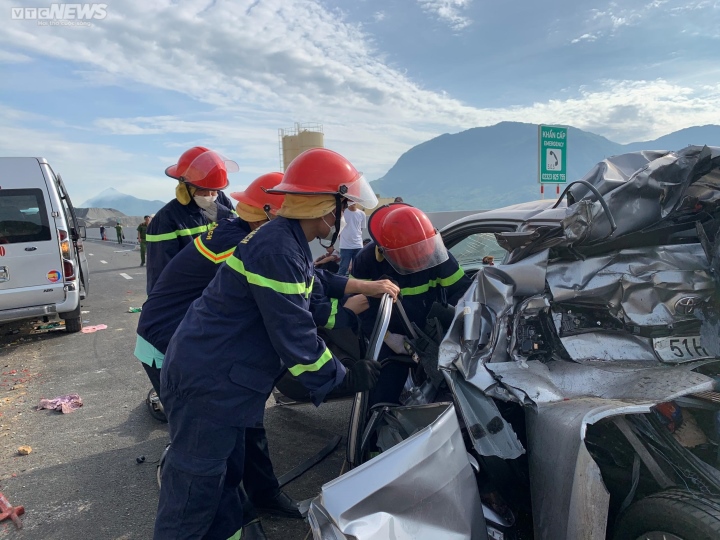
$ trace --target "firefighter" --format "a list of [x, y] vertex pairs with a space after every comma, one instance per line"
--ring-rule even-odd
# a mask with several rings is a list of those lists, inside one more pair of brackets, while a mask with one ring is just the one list
[[[435, 302], [454, 306], [472, 283], [453, 256], [446, 249], [440, 235], [424, 212], [406, 203], [392, 203], [377, 209], [369, 218], [368, 229], [372, 241], [357, 254], [352, 263], [352, 277], [372, 280], [387, 276], [400, 286], [402, 303], [409, 320], [421, 329], [425, 328], [426, 320]], [[397, 403], [408, 375], [408, 364], [390, 362], [383, 368], [380, 380], [369, 396], [370, 405], [377, 403]], [[407, 354], [404, 347], [404, 335], [406, 331], [401, 320], [393, 315], [381, 352], [381, 358], [396, 354]], [[379, 305], [377, 301], [370, 299], [370, 308], [360, 315], [364, 331], [372, 329]]]
[[176, 164], [167, 168], [164, 174], [179, 181], [176, 187], [176, 197], [159, 210], [148, 226], [146, 238], [147, 244], [147, 279], [146, 292], [149, 294], [167, 263], [197, 236], [209, 230], [220, 219], [233, 217], [232, 205], [226, 195], [220, 191], [228, 186], [227, 172], [238, 172], [237, 164], [204, 147], [193, 147], [182, 154]]
[[[281, 184], [270, 191], [287, 194], [277, 217], [244, 237], [200, 297], [192, 304], [170, 342], [161, 373], [161, 397], [169, 420], [171, 443], [164, 466], [154, 539], [217, 539], [240, 538], [242, 526], [242, 507], [237, 488], [242, 480], [245, 457], [245, 428], [262, 426], [266, 396], [285, 368], [312, 391], [313, 403], [320, 405], [329, 391], [338, 386], [357, 392], [372, 389], [380, 371], [373, 361], [360, 361], [347, 371], [317, 336], [317, 330], [308, 306], [315, 276], [309, 242], [318, 237], [334, 243], [340, 228], [343, 207], [350, 200], [366, 207], [374, 207], [378, 201], [365, 179], [345, 158], [327, 149], [315, 148], [302, 153], [289, 165]], [[397, 288], [386, 280], [370, 283], [372, 295], [397, 294]]]
[[[148, 405], [153, 408], [155, 417], [164, 417], [162, 406], [159, 399], [161, 366], [169, 341], [192, 302], [198, 298], [214, 276], [221, 263], [231, 255], [235, 247], [248, 233], [274, 217], [284, 198], [282, 194], [271, 194], [264, 191], [277, 185], [283, 180], [282, 172], [264, 174], [255, 180], [242, 192], [231, 193], [231, 197], [237, 201], [236, 211], [239, 217], [231, 220], [221, 220], [214, 229], [198, 237], [169, 262], [143, 306], [138, 325], [135, 354], [145, 370], [155, 390], [148, 398]], [[248, 429], [246, 433], [246, 457], [252, 461], [245, 484], [251, 503], [243, 507], [246, 514], [244, 538], [266, 538], [254, 511], [253, 504], [263, 510], [287, 517], [302, 518], [296, 502], [280, 491], [268, 452], [268, 445], [264, 427]], [[319, 271], [318, 292], [313, 294], [313, 305], [318, 314], [314, 316], [318, 325], [330, 328], [354, 324], [352, 308], [358, 312], [357, 304], [366, 307], [367, 301], [364, 296], [348, 299], [349, 307], [340, 307], [336, 298], [327, 298], [322, 291], [321, 283], [334, 280], [337, 289], [344, 291], [347, 280], [325, 275]], [[353, 289], [362, 291], [367, 284], [359, 282]]]

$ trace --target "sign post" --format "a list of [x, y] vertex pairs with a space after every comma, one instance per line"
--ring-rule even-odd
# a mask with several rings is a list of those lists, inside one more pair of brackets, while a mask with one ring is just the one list
[[544, 191], [543, 184], [557, 184], [557, 190], [559, 193], [559, 184], [567, 182], [567, 128], [563, 127], [538, 125], [538, 145], [539, 151], [538, 166], [539, 164], [538, 181], [541, 186], [541, 195]]

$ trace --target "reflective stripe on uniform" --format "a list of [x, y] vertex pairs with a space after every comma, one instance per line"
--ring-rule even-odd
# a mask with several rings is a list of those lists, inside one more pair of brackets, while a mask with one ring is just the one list
[[243, 261], [232, 255], [226, 261], [228, 266], [244, 276], [250, 284], [269, 288], [281, 294], [299, 294], [303, 295], [307, 298], [312, 290], [314, 280], [314, 276], [310, 284], [300, 283], [283, 282], [268, 278], [249, 271], [245, 269]]
[[333, 329], [335, 324], [335, 320], [338, 309], [338, 299], [331, 299], [331, 310], [330, 315], [326, 324], [323, 328], [329, 329]]
[[207, 248], [202, 241], [200, 235], [194, 239], [194, 244], [197, 249], [202, 255], [215, 264], [219, 264], [224, 261], [231, 256], [235, 249], [233, 248], [221, 253], [215, 253]]
[[288, 369], [292, 376], [298, 376], [306, 372], [315, 372], [320, 370], [328, 361], [332, 359], [332, 354], [326, 346], [325, 350], [318, 360], [312, 364], [297, 364]]
[[456, 272], [445, 278], [437, 278], [428, 282], [428, 283], [414, 287], [402, 288], [400, 293], [404, 296], [420, 295], [426, 292], [431, 288], [433, 288], [439, 285], [443, 287], [449, 287], [456, 283], [464, 276], [464, 272], [462, 268], [458, 268]]
[[175, 239], [182, 236], [191, 236], [209, 231], [214, 228], [214, 224], [209, 225], [203, 225], [189, 229], [182, 229], [166, 233], [158, 234], [146, 234], [146, 242], [157, 242]]
[[242, 529], [240, 529], [232, 536], [227, 539], [229, 540], [241, 540], [242, 536]]

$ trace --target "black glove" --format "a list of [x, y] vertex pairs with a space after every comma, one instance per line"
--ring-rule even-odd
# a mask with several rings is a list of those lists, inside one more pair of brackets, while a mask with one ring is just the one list
[[360, 360], [354, 364], [347, 370], [345, 378], [339, 388], [344, 391], [355, 392], [361, 392], [371, 390], [377, 383], [380, 373], [380, 367], [379, 363], [371, 360]]

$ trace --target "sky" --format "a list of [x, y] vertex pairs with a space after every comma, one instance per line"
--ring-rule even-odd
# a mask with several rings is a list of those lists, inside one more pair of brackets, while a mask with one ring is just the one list
[[594, 2], [518, 0], [119, 0], [87, 7], [95, 18], [69, 20], [67, 6], [54, 6], [56, 21], [19, 18], [17, 7], [51, 7], [42, 0], [0, 0], [0, 156], [43, 155], [63, 177], [76, 204], [110, 187], [144, 199], [171, 200], [175, 183], [163, 173], [188, 148], [199, 144], [217, 150], [238, 163], [241, 171], [230, 175], [230, 191], [241, 189], [257, 176], [280, 168], [278, 128], [290, 128], [296, 123], [322, 123], [326, 146], [344, 155], [371, 180], [382, 177], [406, 150], [436, 136], [505, 121], [573, 125], [621, 143], [649, 140], [689, 126], [720, 123], [720, 0], [631, 0]]

